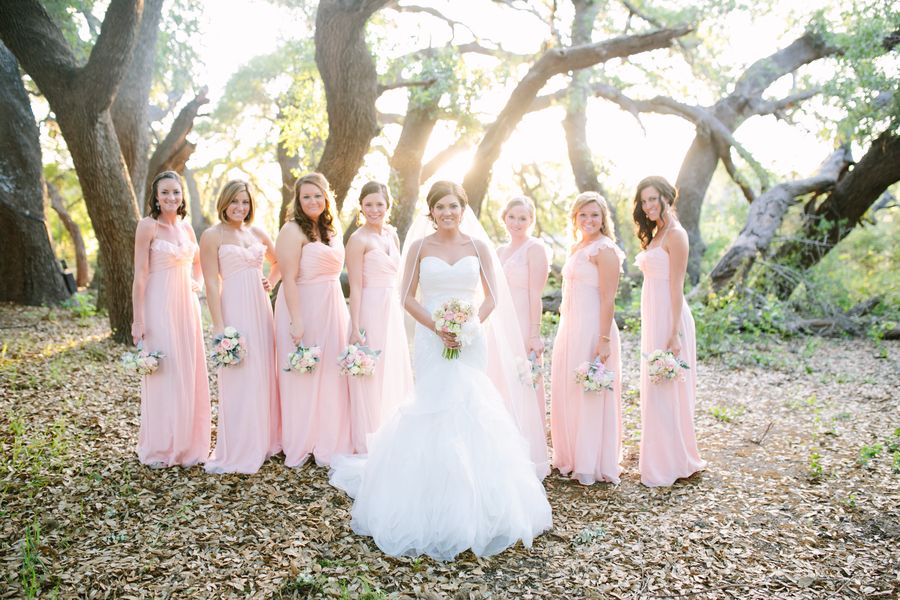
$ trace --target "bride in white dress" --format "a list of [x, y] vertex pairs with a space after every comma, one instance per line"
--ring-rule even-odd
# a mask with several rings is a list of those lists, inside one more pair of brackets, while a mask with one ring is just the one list
[[534, 537], [552, 526], [551, 510], [526, 443], [498, 391], [484, 371], [488, 358], [483, 328], [471, 343], [461, 348], [458, 359], [444, 359], [441, 354], [445, 347], [459, 347], [454, 336], [435, 334], [432, 311], [449, 299], [460, 299], [476, 305], [482, 323], [495, 308], [493, 262], [488, 259], [491, 248], [459, 231], [467, 200], [461, 185], [438, 181], [427, 195], [429, 214], [436, 232], [409, 245], [403, 284], [405, 307], [416, 321], [414, 367], [416, 396], [370, 438], [368, 457], [335, 457], [329, 481], [354, 498], [351, 526], [356, 533], [371, 536], [382, 551], [394, 556], [426, 554], [438, 560], [450, 560], [468, 548], [481, 557], [495, 554], [520, 541], [529, 548]]

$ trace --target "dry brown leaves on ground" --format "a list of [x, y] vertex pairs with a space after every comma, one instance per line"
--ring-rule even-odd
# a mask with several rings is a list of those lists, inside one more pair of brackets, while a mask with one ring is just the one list
[[743, 598], [896, 597], [900, 591], [900, 431], [897, 343], [879, 345], [867, 340], [792, 339], [775, 348], [756, 348], [700, 365], [696, 423], [701, 453], [710, 463], [706, 471], [666, 489], [643, 488], [637, 472], [639, 429], [636, 335], [625, 335], [625, 472], [622, 484], [585, 487], [554, 474], [544, 482], [554, 511], [554, 527], [527, 549], [520, 545], [487, 560], [466, 553], [453, 563], [388, 557], [349, 529], [350, 499], [328, 485], [326, 469], [308, 466], [294, 471], [275, 458], [254, 476], [210, 476], [200, 468], [153, 470], [138, 464], [134, 450], [138, 428], [138, 385], [115, 364], [124, 347], [114, 344], [102, 318], [78, 318], [63, 310], [17, 308], [0, 305], [0, 522], [1, 597], [123, 597], [421, 597], [426, 598], [535, 597], [738, 597]]

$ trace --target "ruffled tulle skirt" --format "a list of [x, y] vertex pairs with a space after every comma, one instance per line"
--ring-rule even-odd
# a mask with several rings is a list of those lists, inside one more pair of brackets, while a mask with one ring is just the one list
[[529, 454], [528, 446], [504, 407], [503, 401], [485, 374], [459, 360], [436, 359], [433, 372], [417, 372], [416, 401], [401, 407], [370, 439], [368, 456], [342, 456], [334, 458], [329, 481], [355, 499], [351, 526], [357, 534], [371, 536], [382, 551], [395, 556], [428, 555], [438, 560], [450, 560], [468, 548], [481, 557], [499, 553], [520, 540], [529, 548], [534, 537], [552, 526], [551, 510]]

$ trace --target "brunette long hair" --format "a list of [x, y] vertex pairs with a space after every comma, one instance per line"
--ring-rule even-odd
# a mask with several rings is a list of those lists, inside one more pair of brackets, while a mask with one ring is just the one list
[[[317, 240], [329, 245], [331, 238], [337, 233], [333, 224], [334, 218], [332, 211], [333, 199], [329, 183], [322, 173], [313, 172], [303, 176], [296, 181], [294, 187], [294, 194], [292, 206], [292, 217], [309, 241]], [[313, 184], [321, 190], [325, 198], [325, 208], [316, 223], [303, 212], [300, 200], [300, 189], [303, 184]]]
[[182, 202], [176, 212], [182, 219], [187, 215], [185, 189], [183, 182], [179, 174], [175, 171], [167, 170], [156, 175], [152, 181], [146, 200], [146, 213], [154, 219], [158, 219], [161, 211], [157, 197], [159, 183], [164, 179], [171, 179], [177, 182], [182, 191]]
[[468, 206], [468, 198], [465, 189], [459, 184], [449, 181], [444, 180], [435, 182], [431, 187], [426, 197], [426, 201], [428, 208], [428, 219], [435, 222], [431, 214], [434, 205], [441, 199], [449, 195], [453, 196], [459, 200], [463, 210]]
[[640, 181], [637, 187], [634, 199], [633, 216], [636, 234], [640, 241], [642, 249], [646, 249], [652, 241], [657, 224], [646, 217], [641, 206], [641, 195], [644, 189], [651, 187], [657, 190], [660, 196], [660, 218], [668, 218], [670, 211], [674, 216], [674, 205], [678, 197], [677, 190], [664, 178], [660, 176], [649, 176]]

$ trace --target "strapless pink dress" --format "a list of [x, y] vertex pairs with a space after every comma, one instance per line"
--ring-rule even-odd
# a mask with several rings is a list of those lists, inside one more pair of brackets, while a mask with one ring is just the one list
[[389, 255], [380, 249], [374, 249], [365, 253], [363, 260], [363, 276], [360, 307], [359, 324], [366, 331], [366, 344], [372, 349], [381, 351], [373, 376], [349, 377], [351, 417], [351, 435], [354, 453], [367, 454], [367, 439], [386, 419], [390, 417], [399, 405], [411, 399], [412, 389], [412, 372], [410, 364], [409, 349], [397, 285], [400, 253]]
[[[677, 379], [660, 384], [651, 384], [645, 359], [641, 360], [640, 398], [641, 406], [641, 434], [639, 468], [643, 484], [651, 487], [672, 485], [676, 479], [686, 477], [705, 468], [706, 462], [700, 458], [694, 430], [694, 412], [696, 392], [696, 354], [694, 321], [687, 302], [683, 301], [681, 313], [682, 348], [680, 356], [689, 366], [684, 382]], [[647, 355], [654, 350], [665, 348], [672, 330], [672, 313], [669, 286], [669, 255], [660, 245], [640, 252], [635, 261], [644, 276], [641, 298], [641, 354]]]
[[[523, 245], [510, 255], [502, 264], [516, 311], [522, 335], [523, 343], [527, 346], [529, 339], [530, 311], [531, 311], [529, 294], [530, 290], [529, 269], [527, 258], [528, 249], [538, 244], [546, 253], [546, 248], [543, 243], [535, 238], [529, 238]], [[547, 412], [545, 386], [542, 374], [538, 379], [535, 386], [535, 400], [541, 419], [542, 428], [546, 431], [546, 424]]]
[[279, 290], [275, 310], [277, 361], [282, 420], [282, 440], [286, 466], [297, 467], [313, 456], [317, 464], [329, 465], [333, 454], [351, 454], [349, 394], [347, 376], [340, 375], [336, 357], [345, 349], [349, 328], [349, 312], [339, 284], [339, 276], [343, 265], [344, 249], [339, 236], [335, 236], [330, 245], [319, 242], [307, 243], [302, 249], [298, 280], [281, 284], [297, 286], [304, 332], [302, 343], [307, 346], [319, 346], [322, 352], [321, 358], [314, 372], [302, 374], [283, 370], [287, 363], [287, 355], [295, 349], [290, 334], [290, 316], [285, 301], [283, 289]]
[[165, 355], [156, 372], [142, 378], [140, 431], [137, 450], [140, 461], [145, 464], [167, 466], [174, 465], [191, 466], [207, 459], [210, 446], [210, 399], [199, 301], [192, 289], [191, 274], [194, 258], [199, 249], [195, 243], [174, 244], [156, 237], [150, 244], [149, 273], [145, 291], [144, 319], [145, 323], [144, 348], [148, 351], [160, 351]]
[[208, 472], [219, 473], [232, 472], [254, 474], [268, 457], [280, 451], [280, 407], [278, 401], [275, 360], [274, 324], [269, 297], [262, 285], [262, 269], [266, 248], [264, 244], [258, 243], [246, 248], [232, 244], [222, 244], [218, 251], [219, 270], [221, 277], [221, 300], [224, 325], [236, 328], [247, 346], [247, 356], [237, 365], [220, 368], [218, 373], [219, 403], [216, 447], [205, 467]]

